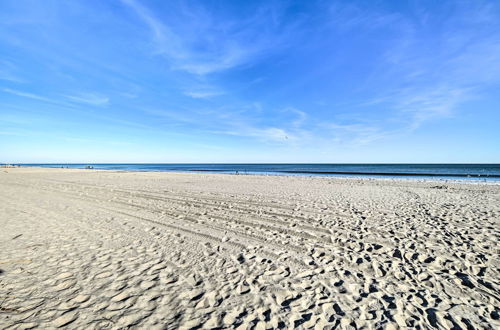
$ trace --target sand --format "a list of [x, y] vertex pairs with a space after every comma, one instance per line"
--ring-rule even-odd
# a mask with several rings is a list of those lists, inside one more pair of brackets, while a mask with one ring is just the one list
[[124, 172], [59, 169], [15, 168], [0, 170], [0, 328], [124, 328], [164, 329], [183, 328], [236, 328], [240, 329], [301, 328], [328, 329], [432, 327], [442, 329], [499, 328], [500, 299], [499, 284], [500, 185], [411, 181], [211, 174]]

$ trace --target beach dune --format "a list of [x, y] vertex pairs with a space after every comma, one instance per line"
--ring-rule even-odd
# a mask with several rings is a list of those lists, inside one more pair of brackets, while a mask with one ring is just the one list
[[398, 328], [415, 327], [449, 329], [500, 328], [499, 258], [500, 220], [500, 186], [495, 184], [316, 177], [107, 171], [36, 168], [5, 168], [0, 170], [0, 328], [24, 329], [38, 326], [44, 328], [64, 327], [90, 329], [138, 327], [147, 329], [200, 328], [276, 329], [281, 328], [327, 329], [334, 328]]

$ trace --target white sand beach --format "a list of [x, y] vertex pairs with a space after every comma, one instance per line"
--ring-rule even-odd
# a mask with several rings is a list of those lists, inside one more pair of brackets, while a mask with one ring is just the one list
[[1, 168], [0, 173], [0, 329], [15, 329], [67, 327], [73, 329], [137, 328], [148, 329], [202, 328], [255, 329], [299, 328], [308, 329], [372, 329], [381, 328], [498, 329], [500, 308], [500, 186], [482, 184], [278, 176], [105, 171], [35, 168]]

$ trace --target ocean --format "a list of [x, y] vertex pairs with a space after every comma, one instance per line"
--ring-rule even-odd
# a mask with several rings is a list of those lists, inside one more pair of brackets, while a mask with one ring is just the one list
[[84, 168], [91, 165], [94, 169], [111, 170], [138, 171], [200, 172], [242, 174], [302, 175], [315, 176], [381, 177], [416, 178], [475, 180], [495, 180], [500, 181], [500, 164], [228, 164], [158, 164], [154, 163], [118, 164], [94, 164], [90, 163], [80, 164], [64, 164], [17, 164], [23, 166], [36, 166], [58, 168]]

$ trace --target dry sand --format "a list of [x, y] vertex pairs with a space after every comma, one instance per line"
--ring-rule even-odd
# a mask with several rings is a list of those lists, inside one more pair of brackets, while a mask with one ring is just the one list
[[61, 327], [88, 329], [97, 328], [233, 328], [244, 329], [293, 328], [398, 328], [413, 327], [450, 329], [499, 328], [499, 278], [500, 186], [496, 185], [385, 180], [167, 173], [140, 173], [82, 170], [21, 168], [0, 170], [0, 328]]

